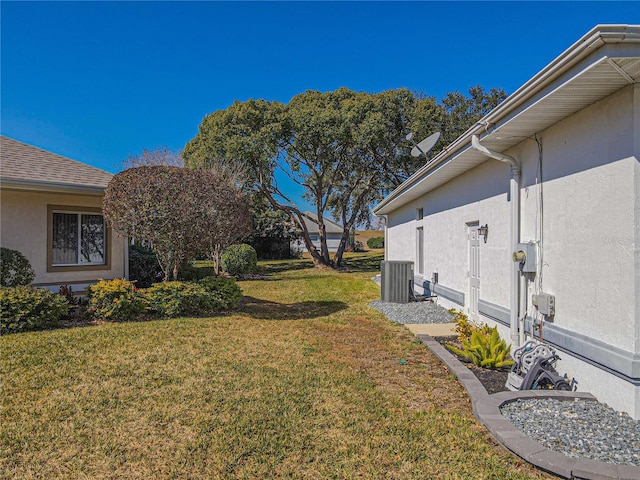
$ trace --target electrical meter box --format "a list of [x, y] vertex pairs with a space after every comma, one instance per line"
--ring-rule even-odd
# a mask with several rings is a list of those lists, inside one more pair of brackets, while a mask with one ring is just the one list
[[535, 242], [528, 242], [526, 243], [518, 243], [518, 251], [513, 253], [513, 260], [520, 263], [520, 271], [527, 273], [536, 273], [536, 246]]
[[556, 296], [542, 292], [536, 295], [537, 294], [532, 295], [532, 303], [538, 310], [541, 314], [549, 316], [553, 316], [555, 313], [555, 297]]

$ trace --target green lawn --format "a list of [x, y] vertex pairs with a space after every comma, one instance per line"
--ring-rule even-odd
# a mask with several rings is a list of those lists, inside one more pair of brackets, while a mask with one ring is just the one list
[[497, 446], [476, 422], [463, 389], [431, 353], [399, 325], [394, 325], [366, 305], [380, 294], [370, 279], [379, 265], [380, 255], [368, 253], [347, 256], [347, 272], [312, 268], [308, 260], [262, 263], [266, 279], [240, 282], [247, 300], [239, 311], [219, 317], [123, 323], [4, 336], [0, 340], [1, 352], [2, 404], [0, 412], [0, 478], [160, 478], [303, 478], [307, 479], [346, 478], [455, 478], [472, 479], [549, 478]]

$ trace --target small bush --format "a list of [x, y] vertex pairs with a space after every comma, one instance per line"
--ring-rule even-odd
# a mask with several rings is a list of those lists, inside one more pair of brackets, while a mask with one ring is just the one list
[[0, 249], [0, 286], [7, 287], [27, 286], [31, 284], [35, 276], [34, 272], [30, 263], [24, 255], [18, 251], [2, 247]]
[[215, 292], [219, 293], [221, 297], [220, 302], [220, 309], [233, 309], [237, 307], [242, 298], [242, 291], [234, 279], [221, 277], [207, 277], [198, 282], [210, 292]]
[[473, 331], [479, 331], [484, 334], [490, 335], [492, 329], [487, 325], [478, 325], [472, 322], [464, 312], [460, 310], [452, 309], [448, 312], [454, 315], [452, 320], [456, 325], [455, 330], [458, 334], [458, 339], [461, 343], [470, 341]]
[[178, 274], [178, 280], [183, 281], [198, 281], [215, 274], [213, 266], [205, 266], [199, 267], [195, 266], [192, 262], [185, 262], [180, 268]]
[[118, 321], [119, 320], [125, 320], [134, 318], [145, 310], [145, 306], [143, 298], [136, 290], [132, 282], [122, 279], [116, 279], [112, 280], [100, 280], [97, 284], [90, 286], [88, 290], [89, 304], [89, 311], [93, 318]]
[[44, 289], [36, 289], [26, 286], [6, 287], [0, 288], [0, 334], [21, 332], [58, 326], [59, 318], [68, 313], [69, 305], [64, 297]]
[[182, 282], [174, 281], [155, 284], [145, 291], [144, 295], [151, 309], [162, 316], [171, 318], [186, 315], [196, 315], [203, 314], [209, 311], [221, 309], [222, 299], [222, 294], [218, 292], [208, 290], [204, 285], [190, 282]]
[[372, 237], [367, 240], [367, 246], [370, 248], [377, 249], [384, 248], [384, 237]]
[[224, 270], [231, 275], [238, 276], [250, 274], [256, 271], [257, 267], [257, 254], [254, 248], [246, 244], [240, 244], [236, 245], [232, 245], [223, 252], [222, 257], [222, 261]]
[[452, 345], [446, 345], [449, 350], [471, 361], [476, 365], [485, 368], [494, 369], [512, 365], [514, 361], [508, 358], [510, 352], [510, 348], [502, 338], [498, 335], [497, 327], [488, 328], [488, 332], [478, 329], [473, 331], [469, 340], [464, 340], [462, 350]]
[[137, 288], [147, 288], [157, 282], [162, 281], [163, 275], [162, 270], [155, 254], [151, 249], [141, 246], [135, 245], [129, 246], [129, 276], [130, 280], [135, 282]]

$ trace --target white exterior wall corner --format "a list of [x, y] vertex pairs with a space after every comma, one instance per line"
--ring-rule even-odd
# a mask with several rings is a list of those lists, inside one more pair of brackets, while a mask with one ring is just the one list
[[[632, 123], [633, 141], [633, 149], [634, 155], [633, 162], [634, 172], [633, 176], [634, 182], [634, 248], [634, 268], [635, 276], [634, 280], [635, 288], [635, 309], [634, 313], [635, 321], [635, 353], [640, 356], [640, 84], [633, 85], [633, 119]], [[640, 387], [636, 393], [636, 405], [638, 405], [638, 413], [637, 418], [640, 418]]]
[[[522, 166], [521, 213], [521, 239], [542, 242], [544, 258], [542, 291], [556, 295], [556, 313], [552, 324], [568, 331], [573, 331], [624, 352], [626, 360], [638, 358], [640, 343], [640, 244], [638, 240], [640, 231], [640, 166], [639, 162], [640, 87], [634, 85], [622, 89], [539, 133], [536, 138], [542, 142], [542, 171], [543, 205], [542, 236], [540, 230], [540, 178], [538, 145], [534, 139], [527, 139], [505, 152], [519, 160]], [[509, 243], [509, 166], [493, 160], [488, 161], [388, 214], [387, 251], [389, 260], [415, 260], [417, 226], [424, 227], [424, 279], [429, 281], [433, 272], [438, 272], [441, 285], [464, 294], [468, 304], [468, 244], [466, 230], [469, 221], [490, 226], [487, 241], [480, 244], [480, 300], [503, 315], [509, 311], [509, 273], [511, 250]], [[590, 392], [613, 407], [640, 419], [640, 387], [609, 372], [562, 351], [559, 371], [577, 379], [579, 390]], [[533, 282], [527, 295], [527, 312], [536, 314], [530, 301], [534, 288]], [[461, 307], [441, 296], [437, 301], [446, 308]], [[415, 209], [424, 208], [424, 219], [416, 222]], [[502, 323], [499, 330], [503, 338], [508, 338], [508, 331]], [[493, 325], [493, 317], [480, 317]]]

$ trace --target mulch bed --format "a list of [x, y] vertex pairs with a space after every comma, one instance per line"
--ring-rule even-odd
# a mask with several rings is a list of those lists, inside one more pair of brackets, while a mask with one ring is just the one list
[[[476, 366], [467, 359], [447, 350], [447, 351], [453, 355], [472, 371], [476, 377], [482, 384], [489, 394], [496, 393], [509, 390], [505, 386], [510, 369], [507, 366], [500, 369], [489, 369]], [[444, 346], [447, 344], [452, 344], [461, 349], [462, 345], [458, 342], [457, 337], [440, 337], [435, 339]]]

